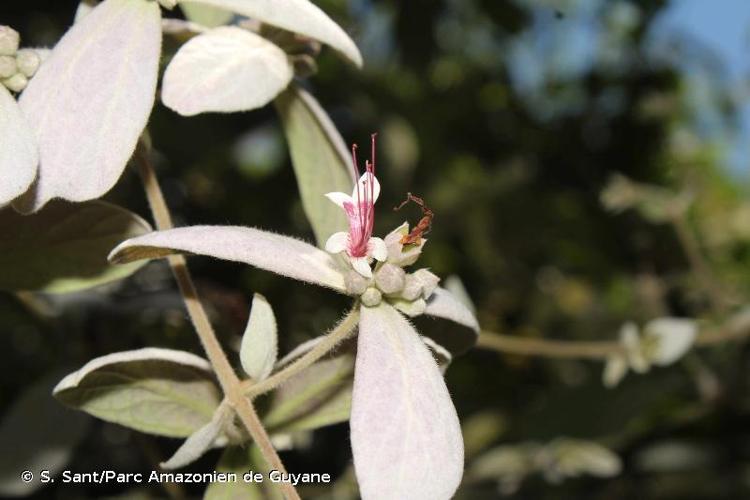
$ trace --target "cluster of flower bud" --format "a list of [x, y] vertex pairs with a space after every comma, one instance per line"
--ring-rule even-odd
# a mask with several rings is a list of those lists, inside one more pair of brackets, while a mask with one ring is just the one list
[[420, 269], [408, 274], [403, 268], [416, 262], [426, 240], [422, 240], [419, 245], [404, 245], [400, 243], [401, 237], [409, 231], [406, 223], [387, 235], [384, 241], [388, 250], [388, 256], [386, 261], [377, 265], [372, 278], [366, 278], [352, 269], [347, 275], [346, 280], [347, 291], [350, 295], [359, 296], [364, 306], [373, 307], [377, 305], [385, 298], [393, 305], [409, 316], [417, 316], [424, 312], [429, 298], [437, 287], [441, 279], [427, 269]]
[[18, 32], [7, 26], [0, 26], [0, 83], [9, 90], [17, 93], [22, 91], [27, 85], [29, 80], [36, 72], [41, 62], [41, 58], [39, 52], [34, 49], [19, 49], [20, 41], [20, 36]]

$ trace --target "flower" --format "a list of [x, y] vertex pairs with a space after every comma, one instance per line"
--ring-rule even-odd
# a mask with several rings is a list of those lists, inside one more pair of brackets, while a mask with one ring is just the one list
[[675, 362], [684, 356], [691, 348], [697, 335], [698, 327], [694, 320], [668, 317], [654, 319], [643, 327], [643, 335], [639, 334], [638, 326], [631, 322], [625, 323], [620, 330], [620, 343], [624, 352], [612, 355], [607, 359], [603, 375], [604, 385], [610, 388], [616, 386], [625, 375], [629, 369], [637, 373], [647, 373], [653, 365], [660, 366], [666, 366]]
[[[415, 249], [399, 245], [394, 235], [408, 228], [402, 226], [390, 235], [391, 245], [383, 258], [369, 277], [346, 266], [329, 253], [296, 239], [248, 227], [194, 226], [155, 232], [123, 242], [114, 249], [109, 257], [112, 262], [121, 263], [148, 258], [159, 258], [176, 253], [203, 255], [244, 263], [302, 281], [323, 286], [357, 299], [360, 312], [350, 422], [352, 450], [361, 495], [365, 500], [400, 498], [435, 500], [451, 498], [463, 476], [464, 452], [460, 424], [441, 371], [423, 339], [402, 313], [411, 316], [427, 315], [451, 320], [470, 329], [472, 344], [480, 328], [473, 313], [449, 292], [438, 286], [439, 279], [424, 268], [408, 274], [402, 269], [406, 262], [413, 263], [417, 256], [411, 254], [405, 259], [401, 256]], [[353, 196], [335, 194], [349, 209], [351, 227], [345, 245], [341, 247], [352, 259], [367, 263], [366, 256], [379, 250], [371, 246], [372, 210], [377, 191], [371, 167]], [[454, 348], [461, 339], [447, 338]]]
[[[346, 252], [354, 269], [364, 277], [371, 278], [373, 273], [369, 265], [373, 258], [378, 261], [385, 261], [388, 255], [388, 251], [385, 243], [381, 238], [372, 237], [374, 222], [374, 205], [380, 193], [380, 186], [375, 175], [375, 146], [376, 134], [372, 134], [371, 139], [371, 161], [366, 161], [366, 170], [355, 185], [351, 196], [341, 192], [332, 192], [324, 195], [330, 200], [345, 211], [349, 225], [349, 232], [336, 232], [327, 240], [325, 248], [328, 252], [335, 253]], [[352, 148], [352, 157], [355, 174], [359, 173], [355, 144]]]

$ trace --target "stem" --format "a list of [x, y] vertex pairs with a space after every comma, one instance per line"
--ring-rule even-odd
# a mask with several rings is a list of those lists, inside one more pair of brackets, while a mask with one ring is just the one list
[[[518, 336], [506, 335], [483, 330], [478, 337], [477, 347], [506, 354], [537, 356], [566, 359], [583, 359], [604, 360], [610, 356], [624, 353], [623, 348], [619, 342], [613, 341], [565, 341], [523, 338]], [[750, 336], [750, 309], [745, 309], [732, 316], [722, 325], [716, 328], [706, 329], [700, 332], [695, 341], [694, 345], [698, 347], [717, 345], [730, 341], [738, 341]]]
[[681, 246], [687, 258], [691, 268], [700, 281], [712, 305], [720, 310], [726, 309], [727, 303], [727, 299], [716, 277], [713, 273], [701, 250], [700, 245], [686, 218], [685, 214], [679, 214], [672, 217], [672, 223]]
[[331, 351], [334, 347], [344, 340], [354, 331], [359, 319], [359, 308], [356, 306], [345, 316], [337, 326], [309, 351], [288, 365], [283, 369], [266, 379], [258, 382], [245, 381], [241, 384], [243, 393], [251, 399], [270, 391], [282, 384], [292, 377], [311, 365]]
[[[200, 300], [183, 256], [177, 255], [167, 258], [177, 282], [189, 315], [226, 398], [237, 413], [250, 435], [259, 447], [265, 459], [271, 467], [285, 474], [286, 470], [259, 418], [252, 404], [242, 393], [239, 379], [230, 364], [216, 336]], [[134, 156], [144, 187], [157, 229], [166, 231], [174, 226], [146, 148], [140, 143]], [[278, 485], [288, 499], [301, 499], [292, 484], [283, 482]]]

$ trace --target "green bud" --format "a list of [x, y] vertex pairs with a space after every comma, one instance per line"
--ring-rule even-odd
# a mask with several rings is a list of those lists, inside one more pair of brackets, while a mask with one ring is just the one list
[[8, 79], [1, 80], [5, 87], [14, 92], [19, 93], [25, 88], [28, 83], [28, 78], [21, 73], [17, 73]]
[[16, 62], [18, 69], [18, 71], [30, 79], [35, 74], [41, 62], [40, 56], [32, 49], [20, 49], [16, 55]]
[[402, 268], [385, 262], [375, 274], [375, 281], [376, 285], [384, 294], [389, 295], [400, 292], [404, 288], [405, 282], [405, 273]]
[[7, 26], [0, 25], [0, 56], [14, 56], [20, 44], [20, 36], [18, 32]]
[[382, 299], [382, 295], [380, 291], [373, 287], [369, 287], [360, 297], [363, 304], [368, 307], [372, 307], [376, 306], [380, 303]]
[[15, 57], [10, 56], [0, 56], [0, 79], [4, 79], [12, 77], [18, 70]]

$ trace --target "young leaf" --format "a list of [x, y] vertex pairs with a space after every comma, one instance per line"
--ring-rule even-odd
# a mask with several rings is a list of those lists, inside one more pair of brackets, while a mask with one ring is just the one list
[[139, 350], [116, 353], [94, 359], [75, 372], [64, 378], [54, 389], [54, 396], [65, 404], [107, 421], [116, 423], [144, 432], [170, 437], [188, 437], [210, 421], [220, 403], [221, 395], [207, 361], [190, 353], [160, 348], [145, 348]]
[[16, 101], [4, 86], [0, 84], [0, 206], [6, 205], [26, 191], [33, 181], [36, 175], [39, 160], [37, 146], [32, 132]]
[[339, 270], [336, 262], [330, 254], [299, 240], [252, 228], [235, 226], [193, 226], [162, 231], [158, 231], [123, 242], [112, 251], [109, 257], [112, 262], [119, 263], [150, 258], [158, 258], [177, 253], [187, 253], [211, 256], [217, 258], [244, 263], [285, 276], [330, 288], [342, 293], [346, 290], [343, 276]]
[[232, 13], [222, 9], [190, 1], [182, 1], [180, 6], [188, 20], [206, 27], [212, 28], [224, 25], [231, 21], [234, 16]]
[[34, 471], [45, 469], [50, 471], [53, 478], [64, 468], [78, 443], [85, 435], [89, 422], [87, 417], [65, 408], [52, 397], [51, 390], [59, 376], [53, 375], [43, 378], [29, 387], [3, 416], [0, 426], [0, 449], [5, 450], [0, 456], [0, 494], [4, 497], [26, 496], [45, 485], [41, 481], [24, 482], [19, 479], [19, 466]]
[[160, 10], [157, 3], [144, 0], [105, 0], [71, 28], [57, 44], [21, 96], [20, 105], [37, 139], [40, 155], [38, 179], [23, 197], [14, 203], [17, 208], [25, 212], [37, 211], [52, 198], [58, 197], [73, 201], [83, 201], [98, 198], [112, 188], [124, 169], [146, 124], [154, 101], [161, 42]]
[[169, 460], [160, 464], [160, 467], [167, 470], [177, 469], [185, 466], [193, 462], [199, 458], [213, 446], [216, 440], [221, 434], [225, 422], [232, 414], [225, 405], [220, 405], [209, 422], [187, 438], [187, 439], [178, 449]]
[[275, 432], [289, 432], [310, 430], [348, 420], [351, 407], [352, 381], [354, 370], [354, 355], [351, 348], [343, 351], [339, 348], [334, 356], [319, 361], [289, 380], [276, 391], [268, 413], [263, 417], [264, 424]]
[[351, 419], [351, 437], [355, 470], [363, 499], [381, 499], [401, 498], [435, 500], [451, 498], [461, 480], [463, 469], [463, 445], [458, 417], [437, 364], [413, 327], [390, 305], [383, 303], [376, 307], [362, 307], [354, 383]]
[[348, 227], [346, 217], [341, 209], [323, 196], [330, 192], [350, 192], [355, 181], [350, 158], [343, 140], [328, 116], [315, 99], [304, 90], [291, 84], [286, 90], [277, 97], [275, 103], [282, 121], [290, 152], [304, 210], [315, 234], [318, 246], [323, 247], [328, 238], [336, 232], [347, 231]]
[[135, 272], [143, 264], [130, 264], [123, 267], [110, 265], [106, 259], [108, 251], [116, 244], [123, 239], [148, 233], [151, 228], [143, 219], [124, 209], [104, 202], [94, 201], [77, 204], [54, 201], [36, 214], [23, 216], [8, 208], [0, 210], [0, 267], [0, 289], [12, 291], [21, 290], [33, 290], [59, 293], [80, 290], [126, 277]]
[[216, 7], [258, 20], [264, 23], [271, 25], [318, 40], [330, 46], [342, 54], [358, 67], [362, 67], [362, 57], [355, 44], [342, 28], [333, 21], [319, 8], [307, 0], [275, 0], [271, 3], [267, 0], [190, 0], [191, 3], [197, 3]]
[[213, 29], [191, 39], [180, 48], [165, 71], [163, 83], [162, 100], [166, 106], [186, 117], [205, 112], [222, 112], [227, 113], [252, 110], [266, 105], [289, 84], [293, 76], [293, 68], [286, 55], [280, 48], [262, 37], [241, 28], [228, 26]]
[[255, 294], [253, 300], [251, 311], [241, 344], [240, 353], [240, 358], [243, 369], [249, 376], [258, 381], [267, 378], [273, 369], [278, 353], [277, 328], [276, 320], [271, 306], [261, 294]]

